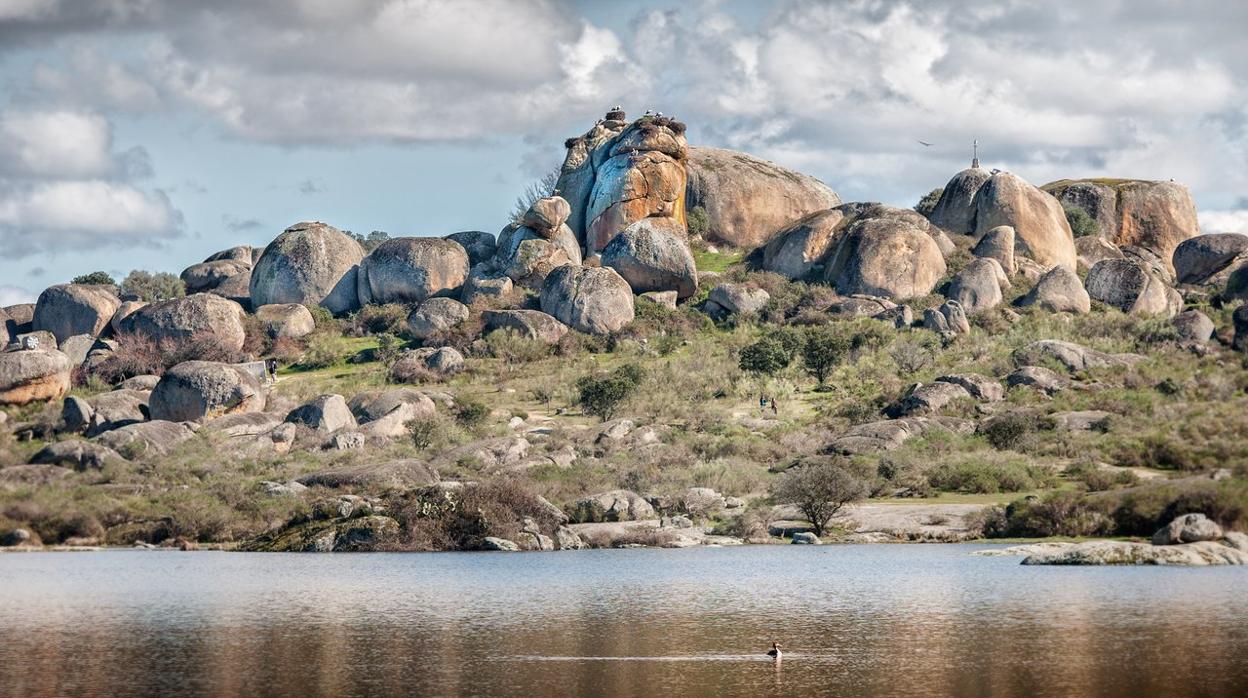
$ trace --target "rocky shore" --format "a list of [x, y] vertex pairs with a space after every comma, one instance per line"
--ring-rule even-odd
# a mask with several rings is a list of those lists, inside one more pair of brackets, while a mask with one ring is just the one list
[[440, 237], [358, 236], [319, 221], [296, 222], [263, 246], [240, 245], [214, 254], [156, 285], [145, 271], [116, 283], [96, 275], [44, 289], [36, 303], [0, 309], [0, 547], [220, 546], [253, 550], [545, 550], [590, 547], [725, 545], [747, 542], [962, 541], [987, 537], [1140, 536], [1188, 514], [1206, 513], [1227, 536], [1156, 547], [1112, 541], [1034, 552], [1027, 565], [1235, 560], [1248, 506], [1248, 372], [1242, 354], [1248, 347], [1248, 236], [1199, 234], [1192, 200], [1176, 182], [1065, 180], [1038, 187], [1009, 172], [969, 167], [913, 211], [874, 202], [842, 202], [830, 186], [742, 153], [690, 146], [683, 122], [653, 114], [632, 120], [614, 109], [582, 135], [569, 139], [556, 186], [526, 202], [498, 234], [465, 230]]

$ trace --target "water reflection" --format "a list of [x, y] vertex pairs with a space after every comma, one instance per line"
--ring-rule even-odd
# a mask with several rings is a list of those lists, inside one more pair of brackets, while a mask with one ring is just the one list
[[[0, 555], [0, 694], [7, 695], [583, 695], [1026, 695], [1244, 695], [1248, 677], [1248, 569], [1024, 568], [1015, 559], [971, 557], [966, 546], [826, 546], [664, 551], [630, 550], [538, 555], [260, 555], [161, 552]], [[785, 657], [779, 664], [765, 655], [773, 639], [782, 641]]]

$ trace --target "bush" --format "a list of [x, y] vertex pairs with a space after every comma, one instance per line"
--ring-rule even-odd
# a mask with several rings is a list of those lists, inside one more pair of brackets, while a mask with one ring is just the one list
[[379, 246], [390, 239], [390, 235], [384, 231], [374, 230], [366, 236], [357, 233], [349, 232], [347, 233], [360, 244], [366, 254], [377, 248]]
[[1083, 209], [1077, 206], [1068, 204], [1063, 207], [1068, 222], [1075, 238], [1081, 237], [1092, 236], [1099, 234], [1099, 227], [1095, 220]]
[[925, 334], [903, 339], [895, 343], [888, 353], [901, 373], [910, 375], [922, 370], [933, 363], [935, 356], [935, 335]]
[[1108, 535], [1113, 533], [1115, 525], [1103, 504], [1089, 499], [1080, 492], [1058, 491], [1040, 498], [1031, 498], [1013, 502], [1006, 509], [1007, 526], [1006, 535], [1027, 537]]
[[96, 271], [88, 274], [78, 276], [72, 279], [72, 284], [102, 285], [116, 286], [116, 281], [108, 273], [101, 271]]
[[167, 340], [158, 342], [144, 335], [122, 334], [116, 337], [116, 349], [106, 359], [93, 369], [93, 374], [106, 383], [115, 384], [128, 378], [140, 375], [162, 375], [167, 369], [185, 361], [196, 360], [235, 363], [243, 360], [240, 354], [221, 344], [218, 338], [210, 334], [196, 335], [187, 340]]
[[355, 336], [390, 334], [396, 335], [404, 333], [406, 329], [406, 321], [410, 311], [406, 306], [395, 303], [379, 305], [367, 305], [350, 317], [345, 333]]
[[941, 465], [928, 472], [928, 482], [934, 488], [941, 491], [988, 494], [1002, 492], [1017, 492], [1035, 489], [1049, 482], [1052, 478], [1045, 469], [1014, 463], [991, 463], [979, 461], [967, 461], [962, 463]]
[[490, 408], [484, 402], [469, 396], [460, 396], [456, 398], [455, 413], [456, 420], [467, 428], [476, 428], [484, 424], [490, 414]]
[[298, 367], [304, 370], [313, 370], [325, 368], [338, 364], [345, 358], [348, 352], [344, 349], [340, 337], [324, 332], [317, 332], [309, 337], [306, 350], [300, 359]]
[[983, 433], [990, 445], [999, 450], [1018, 450], [1025, 442], [1027, 437], [1032, 431], [1034, 424], [1034, 417], [1017, 413], [1008, 413], [989, 420], [983, 428]]
[[618, 368], [608, 375], [599, 377], [587, 376], [579, 380], [577, 384], [579, 404], [585, 414], [596, 416], [605, 421], [611, 418], [622, 403], [634, 394], [644, 379], [644, 369], [635, 364], [628, 364]]
[[178, 276], [165, 272], [152, 273], [141, 270], [133, 270], [122, 280], [120, 288], [123, 295], [134, 296], [145, 302], [157, 302], [185, 296], [185, 284]]
[[389, 503], [389, 508], [394, 511], [403, 531], [403, 549], [412, 550], [480, 549], [484, 537], [517, 538], [525, 519], [532, 519], [540, 531], [551, 532], [559, 523], [550, 507], [525, 483], [508, 478], [470, 484], [460, 490], [452, 491], [435, 487], [403, 492], [399, 501]]
[[688, 211], [686, 215], [688, 233], [691, 238], [700, 238], [704, 239], [708, 237], [711, 231], [711, 223], [709, 215], [704, 207], [696, 206]]
[[510, 370], [522, 365], [550, 356], [551, 352], [551, 347], [543, 341], [521, 334], [512, 329], [504, 328], [492, 332], [485, 337], [486, 346], [491, 356], [502, 360], [504, 365]]
[[397, 358], [402, 349], [403, 344], [401, 340], [393, 334], [387, 333], [383, 333], [377, 336], [378, 346], [375, 353], [378, 361], [389, 367]]
[[921, 200], [912, 208], [917, 212], [925, 216], [930, 216], [930, 215], [939, 201], [943, 193], [943, 188], [937, 188], [932, 190], [921, 198]]
[[843, 459], [832, 457], [818, 457], [808, 459], [786, 470], [774, 481], [770, 491], [774, 501], [781, 504], [791, 504], [797, 507], [811, 524], [816, 535], [822, 535], [830, 521], [844, 505], [863, 498], [867, 491], [865, 485], [846, 470]]
[[771, 375], [788, 366], [792, 358], [782, 343], [775, 338], [769, 336], [761, 339], [754, 343], [743, 348], [740, 353], [739, 366], [743, 371]]
[[815, 326], [806, 330], [804, 343], [802, 347], [802, 356], [806, 372], [817, 380], [820, 386], [825, 385], [827, 376], [848, 356], [852, 341], [834, 326]]

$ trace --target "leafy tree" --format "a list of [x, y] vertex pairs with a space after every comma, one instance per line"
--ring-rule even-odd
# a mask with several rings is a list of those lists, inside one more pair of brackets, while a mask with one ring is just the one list
[[366, 236], [353, 232], [347, 231], [349, 235], [359, 243], [366, 253], [370, 252], [383, 243], [391, 239], [390, 235], [384, 231], [374, 230]]
[[937, 188], [932, 190], [921, 198], [921, 200], [913, 207], [915, 211], [925, 216], [930, 216], [943, 193], [943, 188]]
[[76, 284], [105, 285], [116, 286], [116, 281], [108, 273], [101, 271], [97, 271], [78, 276], [72, 279], [72, 283]]
[[121, 283], [121, 290], [124, 295], [133, 295], [146, 302], [155, 302], [185, 296], [185, 284], [178, 276], [165, 272], [152, 273], [142, 270], [132, 270]]
[[808, 460], [785, 471], [773, 482], [770, 492], [773, 500], [781, 504], [791, 504], [797, 507], [812, 525], [817, 536], [821, 536], [831, 520], [845, 504], [862, 499], [866, 494], [866, 486], [842, 467], [840, 458], [819, 458]]
[[844, 361], [851, 349], [851, 340], [843, 333], [830, 326], [814, 326], [807, 330], [802, 350], [802, 356], [806, 372], [817, 380], [820, 386], [825, 385], [827, 377], [835, 367]]
[[792, 357], [783, 344], [775, 337], [767, 336], [742, 349], [740, 353], [739, 366], [742, 370], [750, 372], [771, 375], [788, 366]]
[[692, 238], [701, 238], [705, 239], [709, 234], [711, 225], [709, 215], [704, 207], [698, 206], [689, 210], [686, 215], [688, 235]]
[[578, 400], [586, 414], [597, 416], [605, 421], [611, 418], [622, 403], [635, 393], [644, 378], [644, 369], [633, 363], [618, 368], [610, 374], [603, 376], [586, 376], [576, 383], [579, 393]]
[[805, 343], [805, 335], [800, 329], [792, 327], [780, 327], [771, 332], [769, 336], [775, 340], [782, 346], [789, 357], [789, 363], [796, 359], [802, 351]]
[[548, 197], [554, 194], [561, 170], [555, 169], [545, 175], [540, 179], [527, 185], [522, 194], [517, 198], [511, 214], [511, 222], [520, 223], [524, 215], [533, 204], [540, 199]]
[[1081, 237], [1094, 236], [1099, 234], [1099, 227], [1095, 220], [1081, 207], [1073, 205], [1066, 205], [1063, 207], [1068, 222], [1075, 238]]

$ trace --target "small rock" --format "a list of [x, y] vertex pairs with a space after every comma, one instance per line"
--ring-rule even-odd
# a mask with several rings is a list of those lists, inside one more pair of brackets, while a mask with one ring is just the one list
[[520, 547], [514, 542], [506, 539], [494, 537], [485, 537], [482, 542], [482, 550], [495, 551], [516, 552], [520, 551]]
[[803, 545], [820, 545], [821, 541], [815, 533], [811, 532], [799, 532], [793, 534], [791, 542], [792, 544]]

